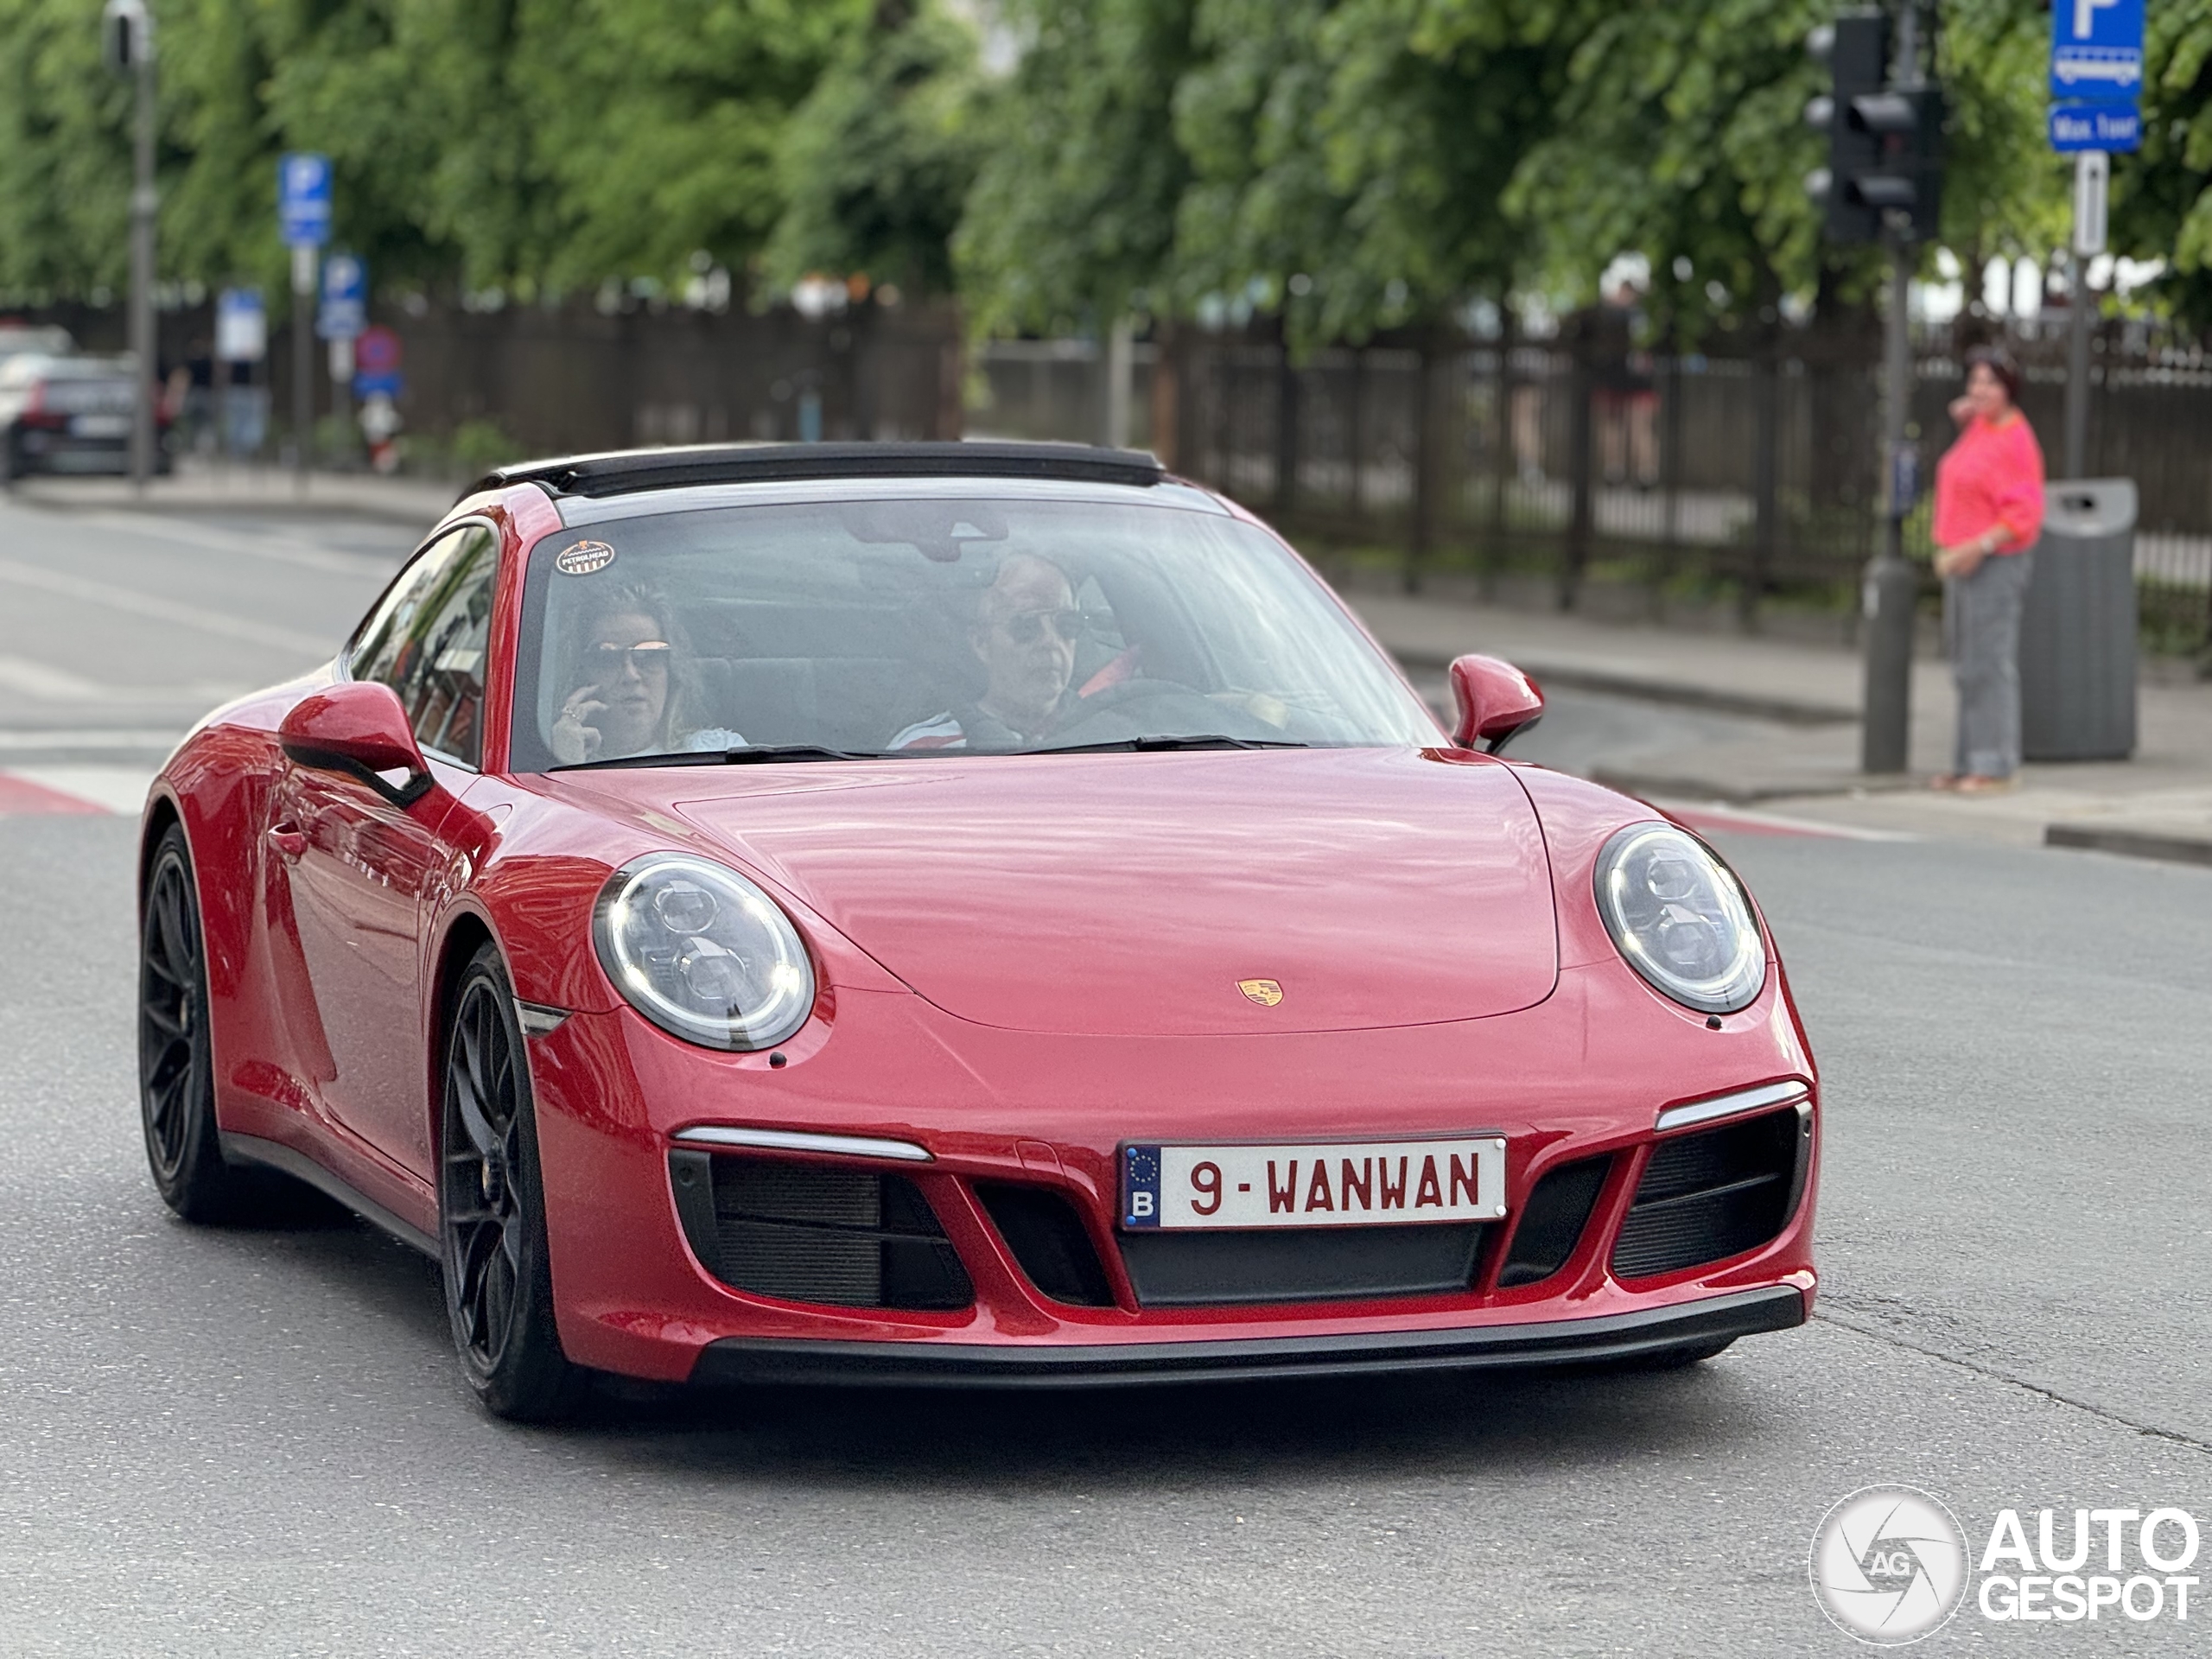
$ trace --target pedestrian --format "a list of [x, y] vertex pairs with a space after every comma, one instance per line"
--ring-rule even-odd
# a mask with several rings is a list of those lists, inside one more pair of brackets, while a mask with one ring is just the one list
[[2024, 594], [2044, 515], [2044, 462], [2037, 440], [2016, 404], [2022, 378], [2017, 363], [2000, 347], [1983, 347], [1968, 353], [1967, 391], [1948, 407], [1961, 433], [1937, 466], [1934, 505], [1935, 569], [1945, 582], [1945, 628], [1958, 696], [1958, 731], [1953, 770], [1932, 779], [1934, 787], [1977, 794], [2012, 788], [2021, 760], [2021, 721], [2018, 648]]

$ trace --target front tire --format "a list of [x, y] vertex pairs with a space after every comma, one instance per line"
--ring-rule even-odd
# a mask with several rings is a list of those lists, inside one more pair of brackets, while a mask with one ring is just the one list
[[152, 1179], [163, 1201], [182, 1219], [201, 1224], [253, 1219], [267, 1206], [268, 1185], [253, 1173], [229, 1165], [221, 1151], [215, 1117], [204, 938], [189, 848], [181, 825], [171, 823], [157, 842], [143, 903], [139, 982], [138, 1051], [143, 1128]]
[[441, 1109], [441, 1245], [448, 1310], [464, 1375], [483, 1404], [498, 1416], [524, 1422], [555, 1420], [572, 1409], [582, 1389], [582, 1373], [564, 1357], [556, 1328], [535, 1120], [525, 1055], [508, 982], [496, 947], [486, 943], [471, 960], [454, 994], [447, 1026]]

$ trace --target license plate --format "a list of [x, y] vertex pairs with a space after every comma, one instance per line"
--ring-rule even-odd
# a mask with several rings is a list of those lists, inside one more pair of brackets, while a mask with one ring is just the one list
[[131, 420], [128, 415], [82, 415], [73, 417], [71, 425], [72, 435], [79, 437], [99, 438], [126, 437], [130, 434]]
[[1217, 1146], [1132, 1143], [1122, 1149], [1122, 1226], [1129, 1229], [1246, 1229], [1395, 1224], [1494, 1220], [1505, 1216], [1505, 1141], [1499, 1137], [1462, 1137], [1446, 1140], [1370, 1143]]

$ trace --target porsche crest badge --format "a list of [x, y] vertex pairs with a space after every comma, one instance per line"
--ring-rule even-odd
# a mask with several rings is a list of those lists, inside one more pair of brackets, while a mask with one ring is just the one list
[[1238, 988], [1248, 1000], [1259, 1006], [1273, 1007], [1283, 1000], [1284, 992], [1279, 982], [1266, 978], [1253, 978], [1238, 981]]

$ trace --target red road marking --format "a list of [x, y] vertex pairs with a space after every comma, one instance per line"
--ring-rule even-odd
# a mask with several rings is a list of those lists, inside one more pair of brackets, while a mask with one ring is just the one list
[[109, 815], [109, 809], [97, 803], [0, 771], [0, 816], [20, 815]]

